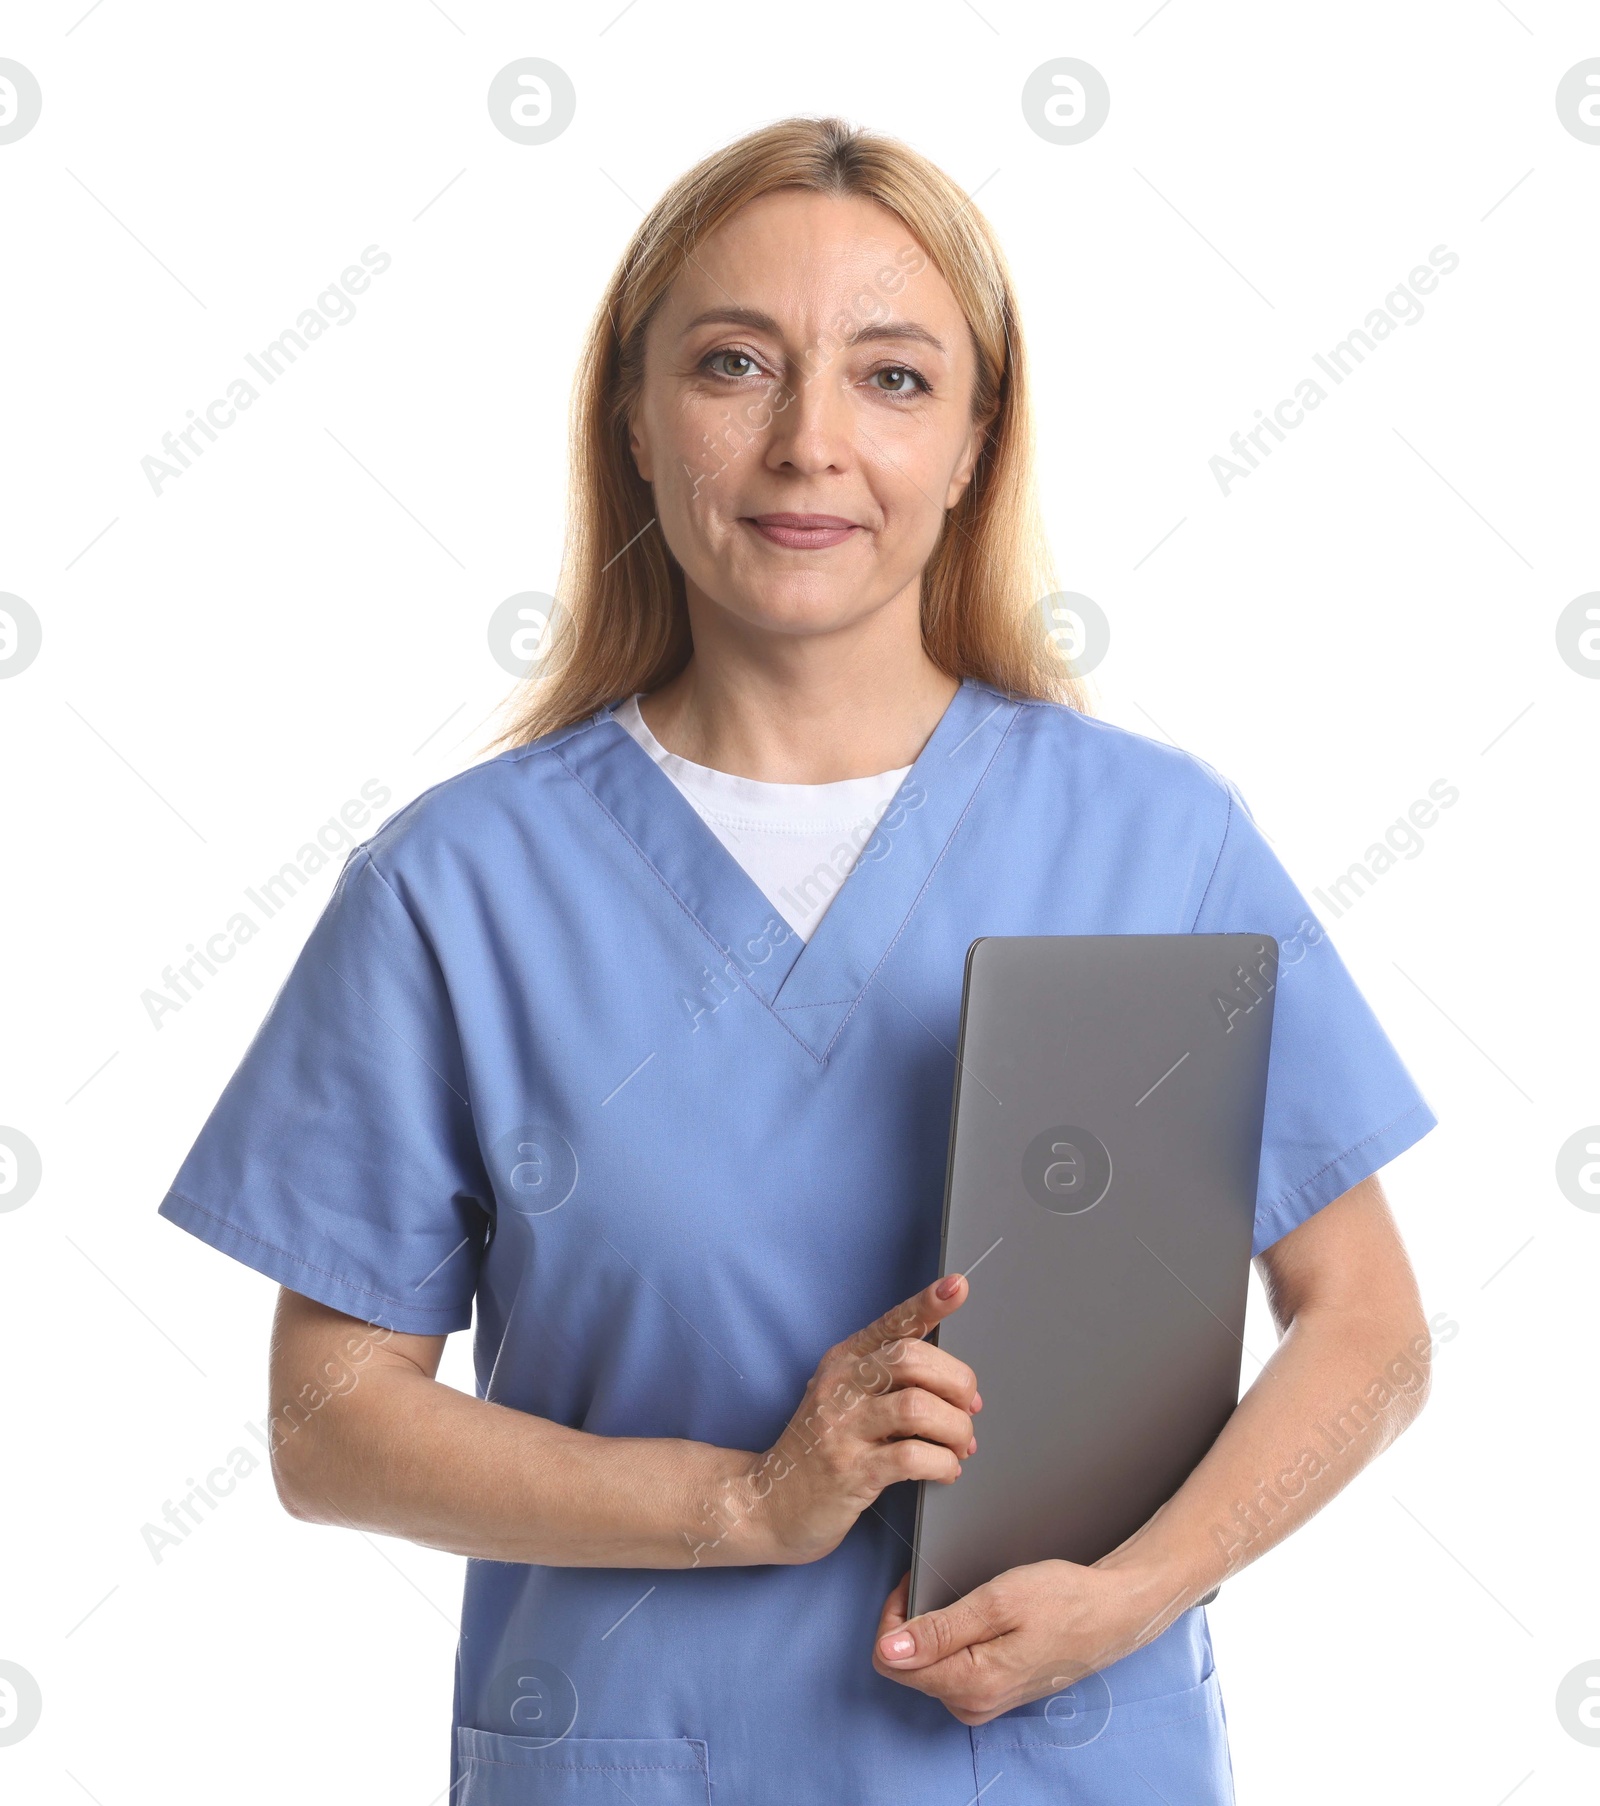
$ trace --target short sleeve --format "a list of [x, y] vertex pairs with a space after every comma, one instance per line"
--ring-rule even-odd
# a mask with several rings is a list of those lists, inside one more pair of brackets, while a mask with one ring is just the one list
[[1227, 790], [1229, 806], [1224, 836], [1192, 929], [1196, 933], [1263, 932], [1280, 943], [1252, 1253], [1260, 1252], [1406, 1149], [1436, 1125], [1436, 1117], [1344, 964], [1326, 931], [1270, 846], [1235, 784], [1213, 772]]
[[482, 1201], [490, 1195], [474, 1133], [462, 1053], [444, 979], [432, 947], [363, 847], [348, 858], [328, 904], [158, 1209], [161, 1215], [267, 1276], [336, 1310], [404, 1333], [441, 1334], [468, 1326], [488, 1217]]

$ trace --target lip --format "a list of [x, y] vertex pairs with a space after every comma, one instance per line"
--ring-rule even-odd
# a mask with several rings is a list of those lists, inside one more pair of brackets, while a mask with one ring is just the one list
[[744, 518], [744, 522], [771, 542], [795, 549], [824, 549], [841, 543], [860, 530], [858, 523], [831, 515], [782, 512]]

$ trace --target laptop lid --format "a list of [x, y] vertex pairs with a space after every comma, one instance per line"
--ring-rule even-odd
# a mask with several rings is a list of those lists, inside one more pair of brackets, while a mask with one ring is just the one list
[[1121, 1544], [1173, 1494], [1210, 1447], [1237, 1403], [1279, 945], [1264, 933], [989, 937], [972, 942], [966, 959], [939, 1270], [970, 1275], [970, 1297], [930, 1338], [974, 1368], [985, 1407], [975, 1425], [979, 1446], [953, 1485], [920, 1482], [909, 1615], [943, 1607], [1008, 1568], [1055, 1557], [1090, 1564]]

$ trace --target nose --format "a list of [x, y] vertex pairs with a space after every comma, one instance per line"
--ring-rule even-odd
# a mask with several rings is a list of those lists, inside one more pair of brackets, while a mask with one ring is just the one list
[[773, 399], [771, 429], [765, 459], [768, 469], [786, 469], [806, 475], [847, 468], [854, 458], [854, 420], [850, 402], [833, 361], [824, 358], [809, 369], [797, 368], [790, 380]]

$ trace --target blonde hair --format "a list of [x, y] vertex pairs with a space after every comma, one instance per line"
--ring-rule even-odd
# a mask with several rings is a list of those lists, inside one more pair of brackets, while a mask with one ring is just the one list
[[520, 746], [636, 692], [655, 690], [684, 668], [692, 651], [682, 572], [657, 529], [652, 490], [639, 475], [629, 448], [629, 417], [643, 383], [645, 330], [672, 282], [699, 244], [744, 205], [780, 187], [870, 198], [898, 215], [950, 287], [969, 323], [977, 356], [973, 417], [989, 425], [973, 477], [946, 518], [921, 578], [921, 626], [928, 658], [953, 678], [974, 677], [1016, 695], [1059, 701], [1088, 713], [1087, 695], [1048, 639], [1038, 604], [1056, 585], [1035, 493], [1032, 416], [1023, 343], [1009, 274], [993, 231], [959, 188], [931, 162], [899, 141], [853, 128], [840, 119], [795, 117], [759, 129], [721, 149], [681, 176], [659, 199], [630, 241], [596, 312], [583, 350], [572, 399], [567, 533], [547, 654], [507, 701], [512, 718], [493, 746]]

